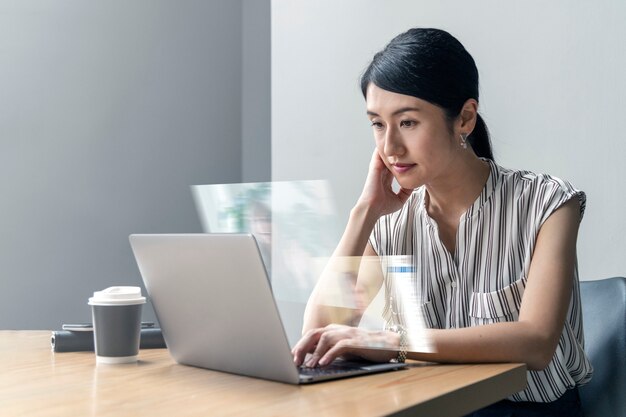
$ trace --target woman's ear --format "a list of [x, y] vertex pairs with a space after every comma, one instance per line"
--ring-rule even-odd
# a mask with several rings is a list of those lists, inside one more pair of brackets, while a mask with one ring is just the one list
[[478, 103], [474, 98], [469, 98], [464, 104], [459, 115], [459, 132], [468, 135], [472, 133], [476, 124]]

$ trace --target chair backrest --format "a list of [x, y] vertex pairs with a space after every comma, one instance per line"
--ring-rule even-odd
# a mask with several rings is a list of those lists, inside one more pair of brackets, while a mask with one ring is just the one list
[[586, 351], [594, 368], [594, 373], [591, 381], [579, 389], [585, 417], [626, 417], [626, 277], [617, 277], [592, 281], [584, 281], [580, 282]]

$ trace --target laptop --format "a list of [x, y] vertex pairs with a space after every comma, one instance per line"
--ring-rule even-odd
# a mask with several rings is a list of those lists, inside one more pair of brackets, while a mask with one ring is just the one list
[[302, 384], [399, 369], [407, 365], [402, 363], [363, 363], [338, 360], [326, 367], [300, 368], [295, 365], [257, 243], [251, 234], [136, 234], [128, 237], [142, 277], [160, 324], [166, 344], [174, 360], [180, 364], [294, 384]]

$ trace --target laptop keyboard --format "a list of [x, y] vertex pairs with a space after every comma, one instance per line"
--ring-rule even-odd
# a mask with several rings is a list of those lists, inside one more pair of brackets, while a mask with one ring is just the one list
[[307, 376], [334, 375], [349, 372], [361, 369], [364, 364], [352, 363], [347, 363], [347, 362], [340, 365], [336, 364], [332, 364], [324, 367], [314, 367], [316, 368], [303, 367], [303, 366], [299, 368], [299, 374]]

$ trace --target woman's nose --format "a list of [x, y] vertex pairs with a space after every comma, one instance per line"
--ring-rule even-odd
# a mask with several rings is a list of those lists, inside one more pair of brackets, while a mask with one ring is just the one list
[[385, 133], [384, 144], [384, 153], [388, 156], [392, 156], [402, 154], [404, 149], [403, 145], [402, 140], [397, 130], [393, 128], [388, 128]]

